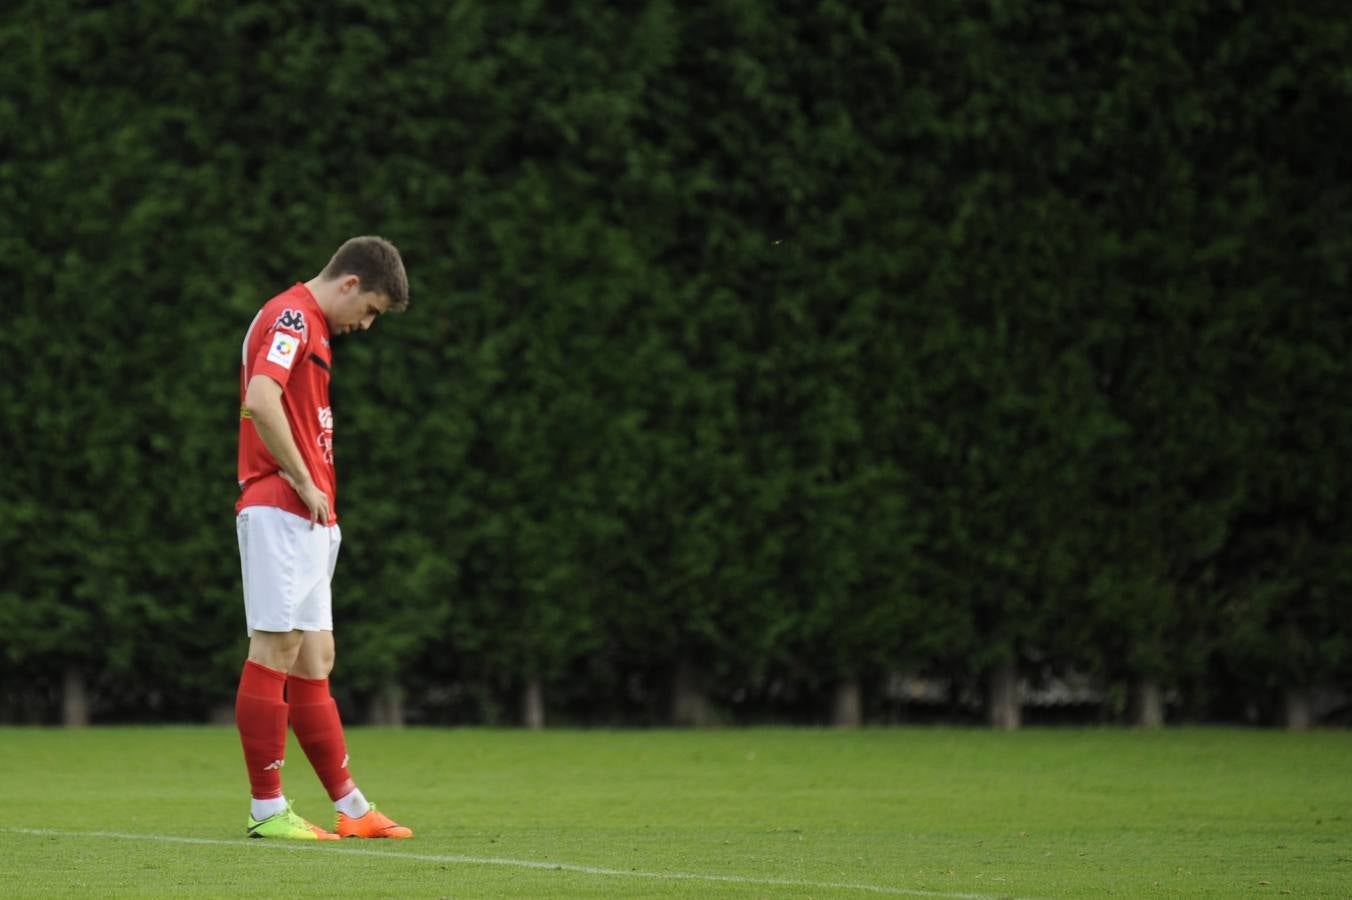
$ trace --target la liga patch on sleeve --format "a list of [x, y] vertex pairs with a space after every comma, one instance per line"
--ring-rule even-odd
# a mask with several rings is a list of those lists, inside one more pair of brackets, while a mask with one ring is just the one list
[[273, 334], [269, 351], [266, 360], [280, 365], [289, 370], [297, 354], [299, 340], [294, 336], [278, 332]]

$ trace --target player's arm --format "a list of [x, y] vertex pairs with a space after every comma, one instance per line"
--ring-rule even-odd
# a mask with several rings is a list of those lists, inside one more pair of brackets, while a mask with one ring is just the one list
[[282, 386], [270, 376], [260, 374], [252, 377], [247, 385], [244, 402], [263, 444], [279, 464], [283, 477], [290, 482], [310, 511], [312, 527], [315, 523], [328, 524], [330, 513], [328, 496], [314, 482], [296, 444], [282, 404]]

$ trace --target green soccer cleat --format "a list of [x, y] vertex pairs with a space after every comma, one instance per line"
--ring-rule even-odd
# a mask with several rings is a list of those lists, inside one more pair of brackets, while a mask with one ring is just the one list
[[286, 809], [261, 821], [249, 817], [247, 833], [250, 838], [276, 838], [292, 840], [340, 840], [339, 835], [325, 831], [295, 814], [289, 802]]

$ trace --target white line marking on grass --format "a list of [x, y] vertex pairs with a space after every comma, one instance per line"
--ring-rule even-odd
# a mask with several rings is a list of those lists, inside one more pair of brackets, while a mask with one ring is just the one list
[[994, 900], [994, 895], [935, 891], [856, 883], [842, 883], [683, 872], [656, 872], [598, 867], [579, 864], [457, 855], [422, 854], [376, 849], [363, 849], [246, 839], [231, 840], [103, 831], [67, 831], [47, 829], [0, 828], [0, 833], [58, 837], [99, 838], [153, 842], [240, 847], [247, 846], [289, 851], [334, 853], [357, 856], [376, 856], [425, 862], [512, 867], [551, 871], [560, 871], [597, 876], [682, 881], [694, 881], [856, 891], [888, 895], [939, 898], [955, 900]]

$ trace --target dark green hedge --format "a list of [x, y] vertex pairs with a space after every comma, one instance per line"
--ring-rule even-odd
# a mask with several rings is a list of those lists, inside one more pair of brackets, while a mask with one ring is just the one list
[[379, 232], [402, 247], [412, 280], [412, 311], [336, 348], [335, 401], [345, 551], [336, 585], [341, 683], [357, 697], [395, 683], [433, 720], [499, 719], [525, 680], [542, 679], [554, 710], [577, 721], [661, 720], [671, 672], [693, 666], [715, 700], [741, 718], [799, 715], [843, 679], [861, 679], [871, 700], [888, 672], [931, 673], [973, 686], [990, 666], [1013, 660], [1035, 675], [1087, 671], [1111, 692], [1143, 678], [1177, 689], [1187, 715], [1221, 717], [1285, 688], [1352, 683], [1352, 366], [1349, 361], [1351, 15], [1335, 4], [1129, 3], [1103, 8], [1051, 2], [428, 3], [47, 2], [10, 3], [0, 15], [0, 275], [7, 313], [0, 341], [11, 374], [0, 382], [0, 705], [18, 716], [72, 664], [92, 680], [100, 716], [195, 717], [230, 699], [244, 641], [232, 516], [239, 341], [256, 307], [284, 285], [312, 276], [344, 237]]

